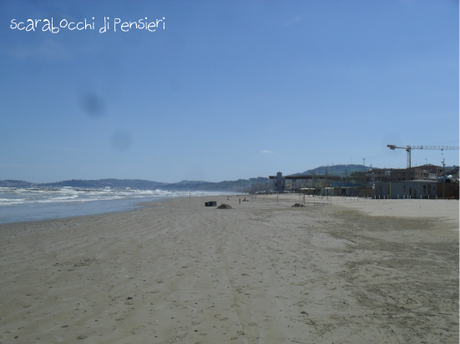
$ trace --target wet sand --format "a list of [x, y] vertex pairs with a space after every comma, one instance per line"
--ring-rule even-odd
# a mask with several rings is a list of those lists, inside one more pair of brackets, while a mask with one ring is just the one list
[[[245, 196], [192, 198], [174, 199], [149, 205], [134, 211], [46, 221], [0, 225], [0, 343], [337, 343], [459, 343], [459, 206], [457, 201], [413, 200], [357, 200], [307, 198], [304, 207], [292, 207], [300, 198], [295, 195], [284, 195], [277, 200], [277, 196], [246, 196], [249, 201], [239, 203]], [[233, 209], [204, 208], [204, 201], [230, 204]]]

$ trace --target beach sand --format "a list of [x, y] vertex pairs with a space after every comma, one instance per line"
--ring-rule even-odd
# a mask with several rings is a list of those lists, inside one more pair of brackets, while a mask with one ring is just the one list
[[[37, 222], [0, 225], [0, 343], [356, 343], [459, 343], [459, 201], [331, 199], [307, 197], [304, 207], [291, 207], [300, 200], [298, 195], [268, 196], [192, 197], [152, 203], [133, 211]], [[218, 209], [204, 206], [205, 201], [229, 204], [233, 209]], [[250, 202], [238, 202], [246, 197]]]

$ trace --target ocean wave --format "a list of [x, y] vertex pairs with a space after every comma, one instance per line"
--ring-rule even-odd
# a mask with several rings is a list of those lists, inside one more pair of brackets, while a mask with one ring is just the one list
[[186, 191], [154, 190], [120, 189], [89, 189], [73, 188], [67, 187], [59, 189], [17, 188], [6, 188], [4, 187], [0, 189], [0, 206], [15, 206], [36, 204], [67, 203], [77, 203], [99, 201], [121, 200], [126, 199], [159, 198], [185, 197], [209, 195], [210, 196], [223, 194], [218, 192]]

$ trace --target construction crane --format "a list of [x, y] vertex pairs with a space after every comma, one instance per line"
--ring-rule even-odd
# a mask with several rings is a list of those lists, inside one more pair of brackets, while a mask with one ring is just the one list
[[391, 150], [400, 149], [405, 149], [407, 152], [407, 167], [410, 172], [411, 166], [411, 153], [412, 149], [416, 149], [435, 150], [442, 150], [440, 151], [447, 150], [459, 150], [459, 146], [412, 146], [408, 145], [405, 147], [399, 147], [395, 145], [387, 145]]

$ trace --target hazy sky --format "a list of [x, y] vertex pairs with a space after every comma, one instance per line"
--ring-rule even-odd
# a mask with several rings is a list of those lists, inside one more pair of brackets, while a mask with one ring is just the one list
[[[11, 179], [46, 182], [74, 179], [122, 178], [175, 182], [183, 179], [217, 181], [300, 172], [322, 165], [367, 163], [377, 167], [406, 167], [405, 150], [391, 151], [386, 145], [459, 145], [459, 1], [362, 0], [242, 1], [0, 1], [0, 180]], [[459, 165], [459, 151], [429, 151], [413, 150], [412, 165], [428, 163], [440, 165], [444, 156], [448, 165]], [[102, 34], [105, 16], [109, 26]]]

